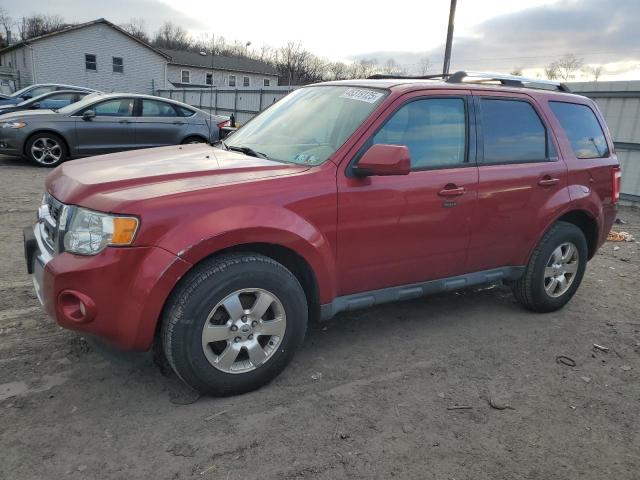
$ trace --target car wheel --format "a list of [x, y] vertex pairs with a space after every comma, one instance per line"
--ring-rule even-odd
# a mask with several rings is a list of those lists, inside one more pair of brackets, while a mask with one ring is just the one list
[[203, 262], [184, 278], [169, 299], [162, 321], [162, 337], [164, 353], [173, 370], [187, 384], [205, 395], [223, 396], [244, 393], [258, 388], [272, 380], [285, 368], [304, 339], [308, 313], [306, 297], [300, 283], [290, 271], [276, 261], [258, 254], [234, 254], [211, 258]]
[[189, 137], [180, 142], [183, 144], [193, 144], [206, 143], [204, 139], [200, 137]]
[[31, 162], [38, 166], [52, 168], [62, 163], [68, 158], [68, 154], [65, 142], [57, 135], [50, 133], [41, 133], [35, 135], [28, 140], [26, 147], [26, 155]]
[[522, 277], [513, 283], [512, 289], [517, 300], [527, 308], [537, 312], [549, 312], [557, 310], [562, 307], [573, 297], [581, 282], [585, 271], [588, 258], [587, 242], [583, 233], [577, 226], [564, 222], [557, 222], [543, 237], [534, 251]]

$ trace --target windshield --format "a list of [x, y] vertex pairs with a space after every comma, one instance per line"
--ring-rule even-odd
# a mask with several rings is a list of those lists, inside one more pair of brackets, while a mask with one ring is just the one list
[[32, 86], [34, 85], [30, 85], [19, 90], [10, 95], [10, 97], [14, 98], [21, 97], [23, 93], [24, 93], [34, 87]]
[[318, 165], [324, 162], [343, 144], [382, 101], [387, 93], [383, 90], [367, 88], [340, 86], [316, 86], [302, 88], [293, 92], [265, 111], [224, 141], [225, 145], [231, 149], [245, 148], [271, 159], [307, 165]]
[[63, 114], [70, 114], [80, 110], [96, 101], [102, 94], [97, 92], [96, 93], [92, 93], [86, 96], [78, 102], [72, 103], [68, 105], [58, 109], [57, 112]]

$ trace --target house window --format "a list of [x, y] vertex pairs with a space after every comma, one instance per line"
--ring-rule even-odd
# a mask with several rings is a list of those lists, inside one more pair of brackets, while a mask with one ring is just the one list
[[85, 69], [88, 70], [93, 71], [97, 71], [97, 58], [95, 54], [85, 54]]
[[124, 68], [123, 65], [123, 58], [121, 57], [112, 57], [113, 63], [112, 61], [113, 67], [113, 72], [116, 73], [123, 73]]
[[228, 80], [228, 86], [231, 87], [235, 87], [236, 85], [236, 76], [234, 75], [229, 75]]
[[266, 87], [270, 87], [270, 79], [266, 78], [264, 78], [263, 81], [263, 86]]
[[188, 70], [181, 70], [181, 83], [190, 83], [190, 71]]
[[244, 77], [243, 78], [243, 87], [249, 87], [250, 85], [250, 77], [246, 76]]
[[207, 73], [206, 76], [206, 84], [209, 85], [213, 85], [213, 73]]

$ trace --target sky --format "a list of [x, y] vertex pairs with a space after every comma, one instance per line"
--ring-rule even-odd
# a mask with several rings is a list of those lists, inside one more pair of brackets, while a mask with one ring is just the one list
[[[421, 58], [428, 57], [437, 72], [442, 62], [449, 10], [449, 0], [397, 0], [393, 1], [327, 0], [312, 2], [285, 0], [274, 2], [246, 0], [224, 4], [207, 0], [22, 0], [3, 6], [15, 18], [37, 12], [62, 15], [68, 21], [85, 21], [103, 17], [115, 23], [123, 23], [134, 17], [143, 18], [151, 34], [167, 19], [181, 25], [196, 37], [214, 34], [230, 40], [250, 41], [253, 49], [265, 45], [277, 47], [289, 41], [298, 41], [313, 53], [334, 60], [352, 61], [364, 58], [377, 58], [381, 64], [391, 57], [407, 69], [417, 68]], [[601, 79], [640, 79], [640, 35], [635, 31], [640, 23], [640, 0], [458, 0], [452, 61], [452, 69], [482, 70], [508, 72], [518, 68], [528, 75], [539, 75], [545, 65], [565, 54], [574, 54], [587, 64], [604, 66]]]

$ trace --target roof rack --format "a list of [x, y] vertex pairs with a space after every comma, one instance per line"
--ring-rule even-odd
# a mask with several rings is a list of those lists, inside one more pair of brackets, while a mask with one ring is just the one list
[[407, 76], [383, 74], [376, 74], [367, 78], [372, 79], [414, 79], [429, 80], [442, 79], [448, 83], [476, 83], [480, 84], [484, 83], [499, 82], [500, 85], [513, 87], [528, 88], [551, 90], [570, 93], [571, 91], [568, 86], [564, 83], [541, 79], [495, 73], [468, 71], [458, 71], [452, 74], [438, 74], [419, 76]]
[[448, 83], [463, 83], [467, 78], [471, 79], [468, 83], [482, 83], [499, 82], [501, 85], [513, 87], [533, 88], [549, 90], [554, 90], [562, 92], [572, 92], [566, 84], [549, 80], [534, 78], [485, 72], [472, 72], [458, 71], [453, 74], [449, 75], [445, 81]]

